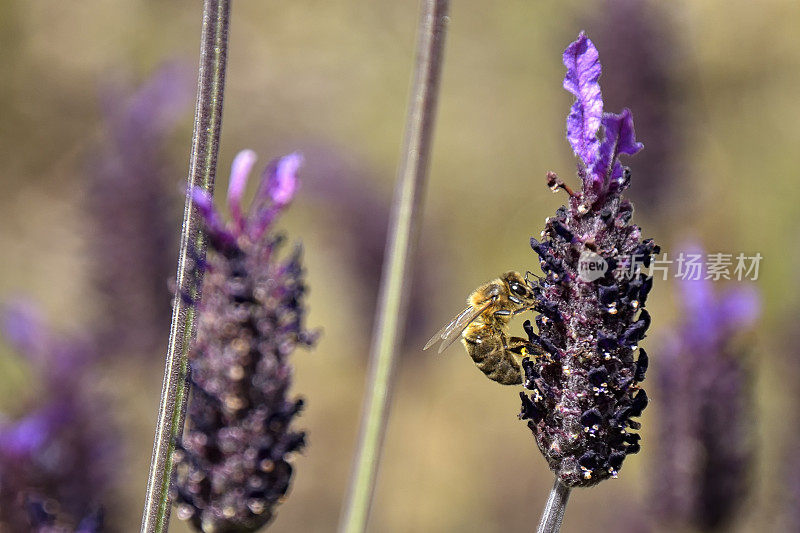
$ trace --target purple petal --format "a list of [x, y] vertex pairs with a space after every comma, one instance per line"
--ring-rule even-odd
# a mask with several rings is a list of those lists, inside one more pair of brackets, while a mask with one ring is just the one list
[[46, 410], [31, 415], [17, 422], [4, 427], [0, 427], [0, 451], [15, 457], [25, 457], [39, 449], [46, 441], [52, 430], [52, 418]]
[[751, 286], [733, 288], [724, 295], [719, 303], [719, 314], [724, 318], [731, 329], [746, 328], [753, 325], [760, 314], [761, 310], [761, 302], [758, 291]]
[[138, 164], [138, 159], [145, 157], [153, 157], [153, 151], [162, 143], [164, 138], [185, 115], [194, 94], [194, 80], [191, 66], [176, 61], [163, 64], [134, 94], [125, 97], [123, 89], [107, 88], [103, 101], [106, 116], [111, 128], [111, 134], [120, 152], [128, 161]]
[[156, 72], [145, 84], [138, 89], [131, 100], [128, 108], [129, 120], [137, 122], [145, 129], [149, 128], [161, 132], [173, 128], [177, 122], [185, 116], [187, 108], [191, 103], [194, 95], [194, 83], [193, 70], [190, 65], [174, 60], [163, 65]]
[[[635, 133], [633, 120], [631, 112], [628, 108], [624, 108], [622, 112], [618, 115], [611, 113], [606, 115], [609, 125], [613, 121], [617, 130], [617, 154], [623, 154], [634, 155], [640, 151], [644, 146], [642, 143], [635, 140]], [[607, 123], [604, 118], [604, 125]]]
[[[757, 290], [753, 286], [735, 287], [723, 293], [714, 290], [715, 283], [705, 278], [707, 269], [702, 266], [699, 280], [682, 279], [679, 284], [685, 326], [681, 338], [695, 350], [710, 350], [725, 337], [753, 325], [760, 314], [760, 298]], [[685, 256], [698, 255], [705, 257], [704, 249], [695, 244], [688, 244], [680, 248]]]
[[299, 181], [296, 173], [303, 162], [303, 157], [296, 152], [275, 160], [271, 161], [263, 173], [261, 186], [257, 195], [253, 206], [249, 231], [250, 237], [256, 241], [268, 228], [283, 208], [291, 201], [299, 186]]
[[295, 152], [280, 159], [275, 167], [275, 171], [270, 177], [267, 186], [267, 191], [273, 203], [277, 206], [281, 207], [287, 205], [292, 199], [298, 187], [299, 183], [297, 176], [297, 172], [304, 161], [299, 153]]
[[208, 222], [218, 215], [213, 205], [213, 198], [207, 191], [200, 187], [196, 186], [192, 188], [191, 193], [192, 199], [198, 211], [207, 223]]
[[235, 222], [240, 229], [244, 226], [244, 222], [241, 209], [241, 200], [245, 190], [249, 175], [257, 158], [255, 152], [251, 150], [243, 150], [238, 153], [232, 164], [231, 173], [227, 196], [229, 208], [232, 216]]
[[191, 195], [195, 206], [198, 212], [203, 219], [208, 233], [212, 237], [224, 242], [232, 242], [236, 240], [231, 233], [227, 231], [224, 224], [214, 206], [212, 196], [202, 188], [196, 186], [191, 189]]
[[[686, 314], [689, 321], [699, 321], [711, 311], [716, 304], [712, 285], [711, 281], [705, 279], [706, 270], [701, 260], [700, 273], [698, 279], [682, 278], [678, 284], [681, 295], [681, 301]], [[696, 256], [705, 257], [705, 252], [703, 248], [695, 243], [686, 243], [678, 248], [678, 254], [682, 253], [685, 258]]]
[[621, 175], [621, 164], [616, 160], [621, 153], [633, 155], [643, 148], [643, 144], [635, 140], [635, 134], [632, 116], [630, 110], [626, 108], [619, 114], [607, 113], [603, 115], [602, 124], [604, 128], [605, 138], [599, 149], [599, 154], [593, 169], [596, 183], [607, 184], [612, 175]]
[[36, 363], [42, 363], [43, 355], [50, 343], [50, 332], [40, 311], [36, 306], [25, 300], [20, 299], [7, 304], [2, 314], [3, 321], [2, 328], [6, 338], [13, 347], [27, 357], [34, 359]]
[[576, 100], [572, 107], [567, 119], [567, 138], [575, 153], [589, 169], [595, 164], [599, 144], [597, 133], [600, 127], [603, 110], [603, 103], [598, 80], [602, 71], [598, 51], [583, 31], [576, 40], [568, 46], [563, 55], [563, 62], [567, 69], [563, 84], [564, 88], [576, 96]]

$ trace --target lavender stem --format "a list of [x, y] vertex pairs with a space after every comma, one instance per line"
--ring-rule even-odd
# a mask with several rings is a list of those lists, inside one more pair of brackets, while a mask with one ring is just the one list
[[195, 310], [192, 304], [200, 294], [203, 271], [194, 267], [205, 257], [205, 240], [190, 192], [196, 185], [213, 194], [221, 125], [230, 10], [230, 0], [204, 0], [198, 87], [187, 192], [178, 261], [177, 280], [165, 371], [141, 528], [141, 533], [159, 533], [167, 531], [170, 511], [169, 490], [173, 467], [172, 457], [176, 444], [182, 433], [188, 395], [188, 351], [195, 331], [196, 321]]
[[419, 217], [427, 175], [441, 70], [449, 0], [422, 0], [422, 9], [417, 39], [417, 53], [414, 78], [406, 123], [404, 143], [393, 204], [388, 242], [384, 261], [376, 323], [370, 353], [370, 366], [366, 397], [363, 408], [358, 446], [351, 476], [347, 498], [339, 527], [340, 533], [356, 533], [365, 531], [369, 515], [387, 422], [394, 376], [398, 340], [405, 327], [409, 278], [418, 233]]
[[545, 506], [540, 523], [537, 529], [537, 533], [558, 533], [560, 530], [571, 489], [562, 483], [557, 477], [554, 484]]

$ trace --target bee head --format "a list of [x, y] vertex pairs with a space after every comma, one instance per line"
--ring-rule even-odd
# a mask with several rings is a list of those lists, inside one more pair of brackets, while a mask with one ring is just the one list
[[518, 300], [525, 301], [533, 299], [534, 297], [531, 286], [526, 279], [516, 272], [509, 272], [503, 277], [508, 287], [510, 297], [514, 300]]

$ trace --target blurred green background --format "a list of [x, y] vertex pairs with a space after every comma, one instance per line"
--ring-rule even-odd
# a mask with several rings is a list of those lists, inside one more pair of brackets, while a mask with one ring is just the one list
[[[418, 296], [403, 353], [371, 525], [371, 531], [531, 531], [553, 479], [525, 424], [517, 420], [519, 391], [487, 382], [458, 347], [441, 356], [419, 352], [424, 341], [456, 312], [471, 289], [508, 269], [531, 270], [537, 262], [527, 243], [564, 199], [545, 188], [544, 173], [553, 169], [574, 185], [574, 161], [563, 131], [572, 96], [562, 89], [562, 50], [584, 28], [593, 39], [596, 24], [608, 24], [609, 2], [458, 1], [452, 4], [439, 113], [421, 239]], [[234, 4], [218, 187], [223, 192], [231, 159], [241, 148], [255, 149], [263, 161], [299, 148], [307, 154], [304, 187], [279, 226], [304, 243], [310, 291], [308, 325], [325, 332], [313, 353], [296, 352], [296, 391], [308, 400], [300, 425], [308, 430], [309, 447], [297, 460], [294, 486], [270, 531], [334, 531], [347, 480], [358, 426], [376, 285], [358, 265], [377, 258], [360, 256], [367, 223], [343, 224], [359, 210], [347, 198], [374, 198], [376, 212], [384, 213], [391, 199], [413, 58], [418, 2], [343, 0], [339, 1], [239, 2]], [[666, 250], [693, 237], [711, 251], [761, 253], [764, 257], [758, 284], [764, 298], [764, 314], [753, 341], [758, 454], [753, 492], [736, 530], [768, 530], [780, 508], [785, 451], [798, 429], [787, 421], [797, 399], [798, 348], [792, 343], [798, 309], [798, 171], [800, 160], [800, 3], [789, 1], [676, 1], [648, 21], [670, 35], [671, 45], [660, 51], [672, 61], [675, 96], [666, 118], [680, 124], [668, 142], [676, 170], [654, 186], [631, 159], [633, 199], [655, 186], [659, 191], [633, 219]], [[92, 220], [84, 202], [90, 166], [105, 131], [99, 97], [108, 80], [125, 79], [138, 86], [168, 59], [196, 66], [200, 24], [199, 2], [6, 0], [0, 4], [0, 138], [0, 300], [22, 293], [39, 302], [58, 329], [89, 329], [101, 314], [89, 279], [88, 235]], [[159, 354], [111, 360], [99, 386], [114, 393], [111, 407], [124, 437], [116, 523], [121, 531], [137, 531], [163, 370]], [[643, 414], [643, 452], [628, 459], [619, 478], [573, 494], [564, 525], [564, 532], [620, 530], [640, 505], [646, 513], [655, 457], [654, 424], [671, 399], [662, 397]], [[38, 392], [21, 358], [0, 342], [0, 412], [16, 413]], [[654, 320], [647, 348], [657, 366], [659, 337], [680, 315], [671, 282], [657, 282], [649, 304]], [[176, 172], [172, 191], [179, 212], [191, 132], [190, 109], [165, 148]], [[637, 76], [604, 55], [604, 41], [596, 39], [605, 71], [600, 81]], [[335, 199], [323, 191], [342, 175], [349, 183]], [[617, 23], [610, 35], [624, 42], [634, 28]], [[637, 134], [648, 150], [649, 132], [637, 121]], [[612, 111], [628, 104], [605, 94]], [[189, 530], [173, 517], [172, 531]]]

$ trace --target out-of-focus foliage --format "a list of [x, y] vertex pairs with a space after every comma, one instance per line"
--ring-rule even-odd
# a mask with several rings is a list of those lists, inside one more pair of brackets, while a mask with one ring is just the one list
[[[391, 195], [407, 97], [417, 15], [415, 2], [238, 2], [233, 7], [231, 51], [220, 167], [227, 168], [237, 149], [245, 145], [263, 154], [308, 150], [305, 184], [281, 226], [304, 241], [310, 291], [308, 323], [325, 327], [315, 356], [297, 359], [296, 386], [310, 401], [299, 423], [309, 432], [309, 446], [299, 459], [294, 488], [270, 531], [333, 531], [349, 470], [365, 373], [374, 290], [358, 263], [358, 228], [371, 222], [346, 223], [347, 208], [307, 189], [327, 179], [325, 164], [309, 158], [326, 150], [355, 164], [353, 175], [384, 209]], [[659, 243], [673, 243], [693, 233], [710, 250], [764, 255], [759, 281], [765, 312], [752, 349], [758, 426], [751, 429], [760, 446], [753, 490], [738, 529], [746, 532], [775, 513], [769, 499], [781, 491], [788, 439], [796, 430], [775, 406], [793, 405], [786, 369], [800, 356], [780, 340], [800, 304], [796, 275], [800, 264], [796, 189], [799, 137], [800, 5], [790, 0], [762, 3], [683, 0], [669, 3], [662, 18], [677, 48], [681, 113], [680, 176], [663, 175], [657, 217], [640, 207], [632, 219]], [[136, 85], [148, 79], [163, 60], [183, 57], [191, 69], [196, 63], [200, 22], [199, 4], [134, 1], [74, 2], [10, 0], [0, 3], [0, 157], [0, 299], [22, 291], [41, 302], [60, 328], [91, 328], [103, 311], [90, 279], [91, 221], [84, 197], [106, 128], [97, 98], [108, 77], [129, 71]], [[456, 312], [471, 289], [508, 269], [535, 269], [528, 242], [560, 203], [541, 187], [547, 169], [571, 177], [575, 163], [564, 137], [564, 112], [572, 100], [561, 87], [560, 53], [582, 28], [591, 36], [606, 2], [460, 1], [453, 4], [421, 245], [425, 252], [420, 268], [442, 268], [423, 298], [429, 335]], [[410, 344], [400, 370], [372, 524], [373, 531], [529, 531], [532, 506], [538, 509], [551, 483], [551, 474], [518, 419], [518, 390], [493, 385], [456, 349], [440, 357], [418, 355]], [[153, 357], [108, 360], [99, 385], [117, 394], [112, 414], [124, 432], [127, 459], [120, 464], [124, 532], [138, 527], [163, 369], [157, 352]], [[645, 411], [642, 453], [629, 459], [620, 478], [572, 495], [564, 533], [619, 521], [647, 491], [657, 404]], [[4, 344], [0, 348], [0, 411], [18, 412], [39, 393], [33, 377]], [[659, 318], [644, 345], [654, 363], [659, 353], [658, 333], [677, 313], [668, 283], [657, 284], [647, 307]], [[190, 134], [189, 115], [165, 142], [164, 154], [184, 179]], [[637, 120], [637, 138], [644, 143], [643, 158], [658, 137]], [[632, 196], [644, 180], [633, 159]], [[601, 82], [622, 75], [606, 63]], [[180, 206], [182, 191], [178, 184], [172, 200]], [[637, 33], [621, 25], [618, 38]], [[607, 94], [615, 109], [627, 104]], [[187, 531], [176, 519], [171, 531]]]

